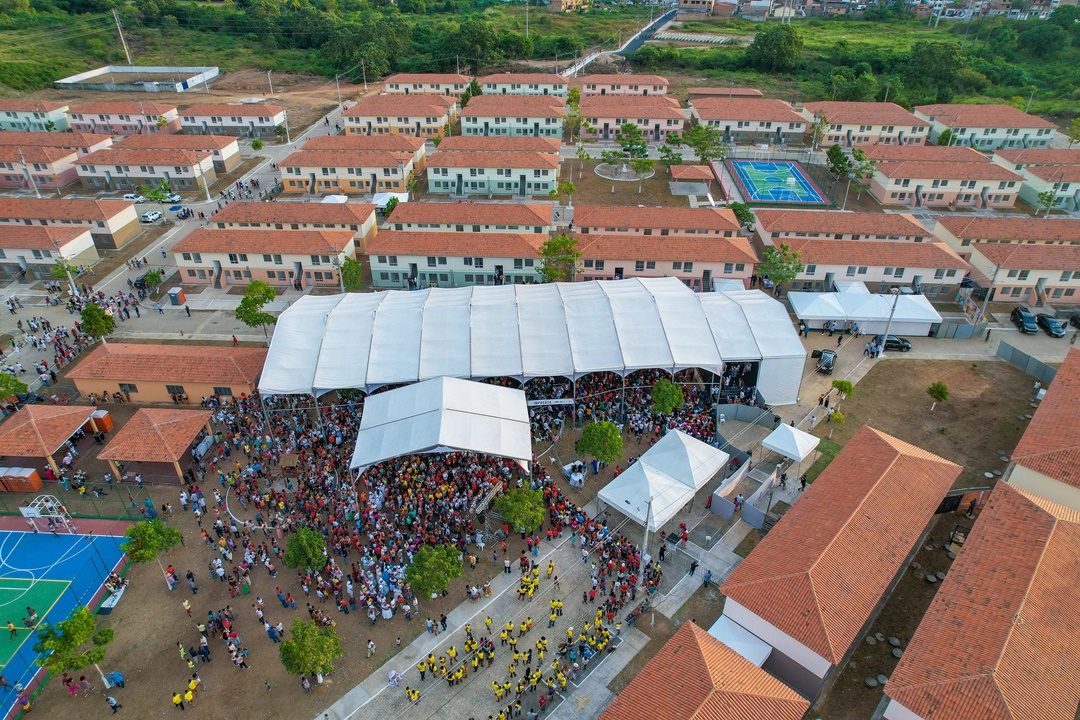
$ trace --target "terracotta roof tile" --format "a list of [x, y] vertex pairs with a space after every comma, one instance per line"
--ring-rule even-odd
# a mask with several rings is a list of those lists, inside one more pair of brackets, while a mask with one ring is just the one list
[[354, 235], [352, 230], [298, 230], [197, 228], [172, 248], [173, 253], [191, 252], [208, 253], [272, 253], [286, 255], [337, 254], [352, 246]]
[[1037, 240], [1047, 242], [1080, 242], [1080, 219], [1037, 219], [1029, 217], [982, 217], [967, 215], [941, 215], [936, 218], [939, 224], [959, 239], [984, 240], [1001, 240], [1018, 241]]
[[730, 98], [713, 96], [694, 100], [693, 107], [699, 117], [703, 120], [744, 120], [807, 124], [806, 119], [785, 102], [776, 99], [756, 98]]
[[716, 180], [715, 175], [710, 167], [699, 165], [676, 165], [671, 167], [671, 175], [674, 180], [688, 180], [711, 181]]
[[47, 112], [68, 108], [68, 103], [37, 100], [33, 99], [14, 99], [0, 98], [0, 112], [6, 111], [13, 112]]
[[898, 266], [909, 268], [936, 268], [968, 270], [970, 266], [954, 251], [942, 242], [921, 242], [876, 240], [843, 240], [794, 238], [788, 237], [780, 240], [800, 252], [802, 262], [820, 265], [863, 265], [873, 267]]
[[763, 97], [763, 92], [759, 89], [734, 87], [729, 88], [711, 87], [692, 87], [687, 90], [689, 96], [708, 96], [731, 97]]
[[387, 255], [458, 256], [524, 258], [539, 258], [539, 248], [547, 239], [546, 234], [525, 233], [475, 232], [427, 231], [391, 231], [382, 231], [366, 250], [368, 255]]
[[993, 162], [991, 158], [970, 147], [962, 146], [914, 145], [877, 144], [861, 147], [867, 159], [873, 159], [882, 162], [901, 162], [905, 161], [922, 162], [967, 162], [988, 163]]
[[346, 168], [397, 168], [400, 162], [409, 165], [413, 160], [413, 153], [404, 151], [346, 150], [310, 150], [304, 149], [292, 153], [279, 162], [279, 166], [284, 167], [316, 168], [323, 167]]
[[958, 163], [942, 162], [912, 162], [881, 162], [877, 164], [876, 171], [888, 178], [937, 179], [982, 180], [1000, 180], [1022, 182], [1024, 177], [994, 162], [962, 162]]
[[424, 84], [469, 84], [472, 78], [465, 75], [447, 73], [443, 74], [437, 73], [395, 73], [385, 79], [385, 83], [413, 84], [417, 83]]
[[556, 74], [540, 73], [499, 73], [481, 77], [477, 80], [482, 84], [497, 84], [510, 83], [533, 84], [553, 84], [566, 86], [567, 82], [566, 78]]
[[114, 146], [119, 148], [132, 149], [160, 149], [201, 150], [205, 151], [222, 150], [231, 145], [238, 145], [237, 137], [207, 134], [189, 135], [153, 133], [126, 136], [115, 141]]
[[656, 75], [616, 74], [590, 74], [573, 79], [583, 84], [592, 84], [608, 86], [617, 84], [622, 85], [654, 85], [667, 86], [671, 83], [668, 78]]
[[290, 223], [307, 224], [350, 225], [354, 224], [361, 225], [371, 219], [376, 209], [376, 205], [360, 203], [255, 202], [233, 202], [216, 212], [211, 219], [214, 223], [282, 223], [287, 230]]
[[566, 114], [565, 100], [559, 96], [549, 95], [482, 95], [472, 98], [461, 112], [461, 118], [498, 116], [560, 118]]
[[1060, 182], [1080, 182], [1080, 165], [1063, 165], [1057, 166], [1042, 165], [1038, 166], [1030, 166], [1025, 168], [1027, 172], [1034, 176], [1046, 181], [1055, 183]]
[[650, 259], [658, 261], [670, 261], [675, 260], [696, 262], [727, 263], [743, 263], [751, 267], [760, 261], [747, 238], [737, 236], [728, 238], [715, 236], [704, 238], [685, 236], [663, 236], [588, 234], [579, 237], [579, 249], [586, 258], [618, 260], [631, 259]]
[[595, 232], [604, 232], [606, 227], [623, 228], [630, 230], [652, 229], [687, 230], [701, 230], [738, 231], [741, 227], [730, 210], [717, 208], [699, 208], [693, 209], [669, 207], [605, 206], [593, 206], [581, 205], [575, 207], [574, 221], [577, 228], [596, 228]]
[[205, 427], [211, 416], [210, 411], [202, 410], [159, 408], [140, 408], [116, 433], [97, 456], [99, 460], [113, 460], [133, 462], [175, 462], [187, 457], [194, 440]]
[[411, 202], [398, 204], [389, 220], [390, 224], [401, 223], [429, 223], [473, 225], [492, 225], [549, 226], [552, 221], [552, 206], [539, 204], [501, 203], [458, 203]]
[[320, 136], [314, 137], [306, 142], [301, 148], [306, 151], [323, 150], [395, 151], [415, 153], [425, 147], [426, 139], [395, 133], [381, 135], [352, 135]]
[[98, 101], [80, 103], [70, 107], [65, 114], [102, 114], [149, 115], [159, 116], [178, 109], [175, 104], [169, 104], [149, 102]]
[[86, 423], [97, 408], [86, 406], [26, 405], [0, 425], [0, 455], [14, 457], [44, 458], [56, 452], [78, 430]]
[[896, 577], [946, 492], [962, 470], [959, 466], [864, 425], [804, 495], [724, 582], [721, 592], [835, 665], [842, 660]]
[[995, 150], [994, 154], [1010, 163], [1028, 165], [1080, 165], [1080, 149], [1038, 148], [1028, 148], [1026, 149], [1003, 149]]
[[18, 164], [24, 160], [28, 163], [50, 164], [65, 160], [75, 161], [76, 157], [76, 152], [74, 148], [49, 147], [24, 147], [0, 145], [0, 162], [14, 163]]
[[447, 114], [448, 110], [456, 105], [457, 98], [431, 94], [391, 95], [373, 95], [362, 98], [354, 105], [344, 112], [344, 116], [368, 117], [373, 116], [427, 116], [441, 117]]
[[4, 225], [0, 227], [0, 248], [33, 250], [34, 249], [56, 251], [57, 246], [61, 247], [75, 239], [90, 232], [90, 228], [86, 226], [62, 226], [52, 225], [48, 226]]
[[969, 246], [973, 253], [977, 252], [995, 265], [1000, 265], [1004, 269], [1049, 270], [1056, 271], [1080, 268], [1080, 245], [1057, 245], [1044, 243], [1032, 244], [1000, 243], [991, 243], [977, 242]]
[[760, 209], [755, 212], [758, 221], [766, 231], [773, 233], [791, 232], [800, 233], [818, 233], [824, 236], [839, 234], [928, 237], [932, 234], [910, 215], [900, 214], [839, 212], [833, 211], [807, 211]]
[[686, 622], [659, 650], [599, 717], [603, 720], [800, 720], [809, 708], [808, 702], [781, 682], [747, 660], [692, 622]]
[[125, 209], [134, 206], [134, 202], [115, 199], [107, 199], [101, 200], [78, 198], [59, 201], [53, 198], [22, 198], [0, 197], [0, 218], [21, 219], [67, 220], [88, 222], [113, 218]]
[[535, 137], [486, 136], [466, 136], [456, 135], [443, 138], [438, 147], [439, 151], [482, 151], [505, 152], [559, 152], [562, 142], [557, 138]]
[[527, 168], [556, 169], [559, 164], [559, 155], [554, 153], [518, 152], [491, 152], [441, 151], [433, 154], [428, 163], [430, 167], [474, 168]]
[[581, 98], [580, 107], [582, 116], [588, 118], [625, 118], [668, 119], [685, 120], [686, 116], [674, 97], [666, 95], [635, 96], [631, 95], [593, 95]]
[[194, 116], [198, 117], [215, 116], [272, 117], [285, 111], [284, 107], [280, 105], [256, 103], [237, 104], [215, 103], [206, 103], [193, 105], [182, 109], [180, 116]]
[[100, 345], [68, 372], [68, 377], [75, 379], [103, 379], [107, 380], [211, 384], [225, 386], [232, 384], [253, 385], [261, 373], [268, 352], [266, 348], [142, 344], [126, 343], [109, 343]]
[[1057, 128], [1054, 124], [1023, 112], [1009, 105], [993, 104], [989, 105], [977, 104], [938, 104], [934, 105], [915, 106], [913, 110], [948, 127], [972, 127], [977, 128], [990, 127], [1013, 128]]
[[49, 133], [37, 132], [4, 131], [0, 133], [0, 145], [7, 146], [74, 148], [88, 148], [103, 142], [113, 143], [114, 139], [112, 135], [77, 132]]
[[208, 151], [199, 150], [157, 149], [138, 149], [113, 147], [92, 152], [80, 159], [80, 164], [95, 165], [131, 165], [193, 167], [211, 155]]
[[1044, 398], [1011, 456], [1013, 462], [1072, 486], [1080, 489], [1080, 350], [1070, 349], [1049, 387]]
[[831, 124], [849, 124], [892, 125], [908, 127], [918, 126], [927, 127], [929, 123], [894, 103], [863, 102], [821, 101], [804, 104], [805, 109], [814, 115], [826, 117]]
[[885, 694], [925, 720], [1074, 720], [1080, 698], [1080, 584], [1080, 531], [1075, 512], [1044, 500], [1038, 503], [1006, 483], [998, 483], [886, 686]]

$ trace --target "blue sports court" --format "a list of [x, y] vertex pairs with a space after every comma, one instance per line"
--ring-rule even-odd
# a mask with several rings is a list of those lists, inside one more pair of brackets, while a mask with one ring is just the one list
[[829, 205], [830, 201], [825, 194], [808, 176], [799, 163], [792, 161], [754, 161], [728, 160], [727, 164], [744, 197], [747, 202], [816, 205]]

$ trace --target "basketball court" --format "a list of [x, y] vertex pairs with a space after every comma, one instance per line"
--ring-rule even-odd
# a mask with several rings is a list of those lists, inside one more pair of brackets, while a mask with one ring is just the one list
[[824, 192], [811, 180], [799, 163], [792, 161], [756, 161], [728, 160], [727, 164], [746, 202], [812, 205], [827, 205], [831, 204]]

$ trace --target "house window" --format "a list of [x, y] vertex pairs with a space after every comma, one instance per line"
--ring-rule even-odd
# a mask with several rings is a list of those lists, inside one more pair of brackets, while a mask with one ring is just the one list
[[851, 277], [855, 276], [857, 268], [856, 266], [847, 266], [846, 276]]
[[171, 395], [180, 395], [184, 394], [184, 386], [180, 385], [166, 385], [165, 388], [167, 392]]
[[635, 261], [635, 271], [640, 272], [644, 271], [645, 267], [645, 261]]
[[680, 261], [676, 261], [672, 263], [672, 269], [675, 270], [681, 270], [682, 268], [682, 262]]
[[214, 394], [227, 397], [231, 397], [233, 393], [231, 387], [215, 386], [214, 389]]
[[807, 264], [805, 267], [805, 274], [808, 276], [812, 276], [816, 274], [816, 264]]
[[893, 274], [894, 278], [902, 278], [906, 269], [902, 267], [896, 267]]
[[119, 383], [119, 392], [127, 394], [137, 394], [138, 392], [137, 386], [135, 384], [127, 383]]

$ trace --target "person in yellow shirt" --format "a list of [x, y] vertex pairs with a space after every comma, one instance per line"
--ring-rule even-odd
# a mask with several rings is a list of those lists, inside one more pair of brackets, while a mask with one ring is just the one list
[[458, 652], [455, 644], [447, 649], [446, 652], [450, 662], [452, 663], [456, 661], [456, 659]]
[[193, 705], [194, 694], [189, 688], [184, 694], [184, 702], [190, 706]]
[[475, 672], [479, 669], [480, 658], [476, 655], [474, 655], [471, 660], [470, 663], [474, 672]]
[[526, 622], [521, 622], [518, 627], [518, 637], [522, 637], [527, 631], [527, 626]]
[[517, 642], [516, 638], [511, 637], [511, 638], [507, 639], [509, 644], [512, 649], [516, 649]]
[[488, 615], [485, 619], [485, 627], [489, 636], [491, 633], [491, 629], [493, 622], [492, 618]]
[[502, 686], [497, 682], [492, 680], [492, 686], [497, 700], [501, 700], [503, 696], [504, 692]]
[[551, 580], [555, 567], [553, 561], [549, 561], [546, 572], [547, 578]]
[[508, 667], [508, 675], [511, 677], [517, 677], [517, 668], [516, 664], [511, 663]]
[[420, 691], [409, 688], [411, 687], [406, 687], [406, 694], [409, 702], [415, 705], [419, 705], [420, 695]]
[[466, 623], [464, 627], [464, 631], [465, 631], [467, 637], [471, 639], [472, 637], [472, 631], [471, 624], [467, 623]]
[[425, 680], [426, 673], [428, 668], [428, 663], [422, 660], [417, 666], [417, 670], [420, 672], [421, 681]]

